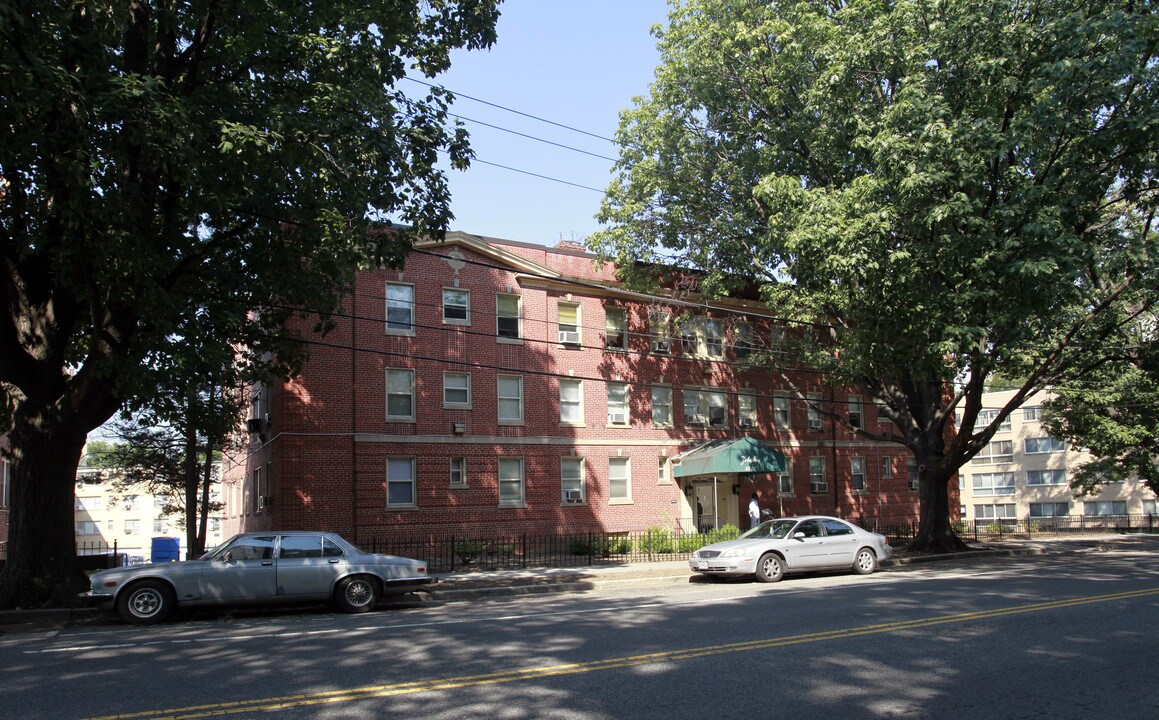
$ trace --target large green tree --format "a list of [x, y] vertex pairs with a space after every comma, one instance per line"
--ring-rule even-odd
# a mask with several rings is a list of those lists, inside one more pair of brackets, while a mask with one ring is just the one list
[[[1004, 418], [1037, 389], [1078, 377], [1096, 366], [1105, 341], [1155, 302], [1155, 234], [1124, 232], [1121, 217], [1131, 208], [1155, 206], [1159, 25], [1151, 2], [1084, 0], [691, 0], [673, 3], [668, 27], [657, 30], [662, 59], [649, 93], [621, 116], [619, 168], [599, 218], [609, 226], [590, 241], [599, 252], [647, 275], [655, 263], [699, 269], [704, 292], [726, 294], [755, 278], [770, 305], [788, 321], [802, 322], [806, 361], [840, 385], [862, 385], [892, 422], [891, 432], [861, 434], [902, 444], [914, 453], [920, 481], [920, 525], [914, 547], [938, 551], [962, 547], [952, 529], [949, 485], [958, 469], [984, 447]], [[975, 429], [986, 379], [994, 372], [1026, 379], [1010, 403]], [[970, 431], [954, 433], [955, 414]]]
[[[164, 376], [198, 367], [191, 355], [244, 347], [257, 365], [273, 357], [271, 370], [291, 369], [302, 352], [280, 329], [296, 307], [324, 316], [335, 308], [358, 263], [399, 263], [413, 235], [439, 235], [449, 222], [447, 185], [435, 162], [444, 154], [460, 169], [470, 160], [466, 134], [447, 118], [447, 94], [433, 88], [425, 98], [411, 99], [394, 85], [409, 71], [432, 76], [447, 68], [452, 49], [485, 47], [493, 43], [497, 0], [388, 0], [275, 3], [259, 0], [4, 1], [0, 5], [0, 126], [6, 131], [0, 153], [0, 431], [8, 431], [13, 459], [8, 560], [0, 578], [0, 607], [68, 601], [78, 584], [73, 541], [72, 500], [75, 472], [87, 433], [113, 415], [127, 400], [149, 394]], [[369, 222], [386, 217], [402, 219], [407, 228], [368, 233]]]

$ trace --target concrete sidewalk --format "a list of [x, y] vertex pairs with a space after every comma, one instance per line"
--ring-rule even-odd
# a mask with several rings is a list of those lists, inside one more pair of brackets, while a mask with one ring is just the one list
[[[654, 585], [688, 583], [700, 577], [689, 569], [688, 560], [675, 560], [561, 568], [533, 568], [518, 570], [473, 571], [434, 575], [437, 582], [422, 593], [435, 601], [450, 602], [490, 597], [567, 592], [580, 592], [617, 585], [638, 584]], [[983, 558], [1121, 551], [1159, 552], [1159, 535], [1127, 535], [1115, 534], [1069, 538], [1018, 539], [972, 543], [969, 551], [950, 554], [914, 554], [896, 547], [894, 557], [882, 563], [884, 569], [921, 563], [945, 561], [966, 561]], [[110, 614], [94, 608], [66, 608], [0, 611], [0, 628], [6, 625], [67, 625], [99, 619]]]

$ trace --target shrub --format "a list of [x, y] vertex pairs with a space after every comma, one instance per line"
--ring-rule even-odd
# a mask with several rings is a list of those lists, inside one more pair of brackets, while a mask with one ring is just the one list
[[638, 542], [638, 547], [642, 552], [665, 554], [672, 553], [674, 549], [674, 538], [671, 531], [657, 526], [653, 526], [646, 529], [643, 535]]

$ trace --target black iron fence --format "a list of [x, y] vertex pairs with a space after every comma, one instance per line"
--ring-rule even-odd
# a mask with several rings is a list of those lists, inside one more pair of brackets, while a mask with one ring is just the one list
[[1020, 519], [977, 519], [971, 523], [955, 523], [955, 530], [962, 539], [976, 541], [983, 540], [1026, 539], [1075, 536], [1085, 534], [1120, 533], [1159, 533], [1159, 515], [1151, 514], [1131, 515], [1031, 517]]

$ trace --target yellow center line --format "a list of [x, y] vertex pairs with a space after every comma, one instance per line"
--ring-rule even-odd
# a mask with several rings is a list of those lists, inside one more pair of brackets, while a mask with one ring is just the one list
[[143, 718], [151, 720], [191, 720], [252, 712], [276, 710], [315, 705], [529, 680], [697, 658], [728, 653], [745, 652], [799, 644], [926, 628], [946, 624], [967, 622], [1026, 613], [1047, 611], [1090, 604], [1142, 598], [1159, 594], [1157, 588], [1061, 600], [927, 618], [726, 644], [672, 650], [585, 662], [562, 664], [435, 680], [423, 680], [330, 691], [193, 706], [182, 708], [100, 716], [87, 720], [125, 720]]

